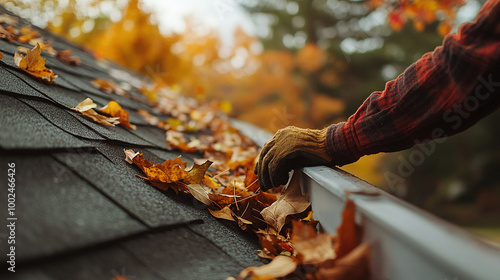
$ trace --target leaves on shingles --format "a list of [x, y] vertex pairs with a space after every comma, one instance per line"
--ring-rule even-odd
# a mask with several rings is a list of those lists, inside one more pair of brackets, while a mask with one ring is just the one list
[[18, 21], [18, 19], [7, 14], [0, 14], [0, 23], [4, 23], [10, 25], [16, 25]]
[[302, 195], [300, 188], [300, 176], [299, 172], [294, 172], [294, 173], [288, 187], [283, 194], [283, 195], [278, 198], [278, 200], [268, 207], [262, 210], [261, 214], [265, 221], [271, 226], [278, 232], [280, 232], [285, 223], [287, 216], [304, 212], [310, 205], [310, 203], [308, 199], [308, 195]]
[[55, 53], [55, 57], [65, 64], [72, 66], [76, 66], [80, 64], [81, 62], [80, 58], [76, 56], [72, 55], [71, 50], [67, 49], [67, 50], [58, 51]]
[[45, 67], [45, 59], [41, 57], [41, 48], [38, 43], [32, 50], [28, 50], [26, 56], [24, 56], [16, 52], [14, 58], [15, 64], [21, 69], [33, 76], [49, 82], [53, 83], [53, 79], [57, 77], [53, 71]]
[[3, 57], [3, 55], [0, 51], [0, 59], [4, 58]]
[[127, 162], [132, 162], [140, 168], [146, 176], [145, 178], [153, 185], [163, 190], [167, 190], [170, 188], [177, 192], [180, 190], [188, 192], [196, 199], [206, 205], [211, 205], [212, 203], [207, 192], [201, 184], [207, 170], [211, 163], [210, 160], [201, 165], [195, 164], [189, 173], [185, 170], [187, 163], [182, 161], [181, 157], [172, 160], [168, 160], [160, 164], [152, 164], [144, 158], [142, 154], [135, 153], [131, 150], [125, 150]]
[[93, 108], [97, 107], [97, 106], [93, 101], [92, 99], [88, 98], [87, 98], [76, 106], [77, 107], [71, 108], [69, 108], [78, 112], [84, 116], [96, 122], [106, 126], [115, 126], [115, 125], [120, 123], [119, 118], [113, 117], [108, 117], [100, 114], [96, 112]]
[[349, 197], [349, 195], [346, 191], [346, 200], [344, 209], [342, 213], [342, 221], [341, 225], [337, 229], [338, 241], [335, 248], [335, 251], [339, 258], [340, 258], [346, 255], [359, 245], [361, 241], [361, 234], [362, 236], [361, 228], [355, 223], [355, 219], [356, 207], [353, 201]]
[[114, 81], [109, 79], [96, 78], [90, 83], [95, 87], [107, 93], [114, 93], [125, 97], [129, 97], [129, 94], [124, 90], [123, 90], [121, 86]]
[[130, 123], [129, 118], [129, 113], [121, 107], [118, 103], [114, 101], [110, 101], [107, 105], [100, 109], [98, 110], [101, 112], [112, 117], [114, 117], [118, 118], [120, 124], [125, 127], [129, 129], [135, 130], [136, 126]]
[[278, 256], [269, 263], [265, 265], [257, 267], [249, 267], [241, 271], [240, 275], [238, 276], [238, 280], [246, 279], [250, 275], [254, 276], [250, 279], [256, 280], [273, 279], [286, 276], [291, 273], [295, 271], [297, 267], [297, 263], [295, 262], [293, 258], [285, 256]]

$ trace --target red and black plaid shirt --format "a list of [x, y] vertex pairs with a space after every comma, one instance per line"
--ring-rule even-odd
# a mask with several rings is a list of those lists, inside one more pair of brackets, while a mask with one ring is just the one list
[[445, 37], [443, 45], [426, 54], [419, 60], [410, 66], [397, 78], [387, 83], [384, 91], [373, 92], [355, 113], [345, 122], [330, 126], [327, 135], [327, 150], [334, 157], [333, 164], [342, 165], [357, 161], [361, 156], [382, 152], [391, 152], [406, 149], [418, 143], [453, 135], [466, 129], [484, 117], [498, 109], [500, 101], [500, 0], [491, 0], [482, 7], [473, 23], [462, 24], [457, 34], [450, 34]]

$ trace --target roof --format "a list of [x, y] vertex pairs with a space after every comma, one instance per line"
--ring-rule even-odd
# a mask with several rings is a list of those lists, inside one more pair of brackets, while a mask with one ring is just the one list
[[[59, 37], [44, 30], [33, 27], [58, 50], [70, 49], [83, 62], [77, 67], [68, 66], [51, 56], [45, 56], [46, 66], [58, 74], [55, 84], [48, 84], [18, 69], [13, 59], [17, 46], [33, 47], [29, 45], [0, 39], [0, 51], [4, 56], [0, 61], [0, 161], [2, 165], [0, 176], [2, 183], [8, 180], [8, 163], [15, 163], [15, 250], [16, 274], [2, 269], [0, 279], [110, 279], [115, 275], [124, 275], [131, 279], [224, 279], [251, 265], [262, 265], [262, 260], [254, 254], [259, 247], [256, 236], [244, 232], [234, 223], [213, 218], [205, 208], [186, 196], [178, 196], [172, 191], [162, 192], [138, 177], [140, 169], [125, 162], [123, 150], [130, 148], [143, 151], [145, 158], [163, 160], [172, 159], [181, 155], [192, 163], [192, 155], [169, 149], [165, 143], [165, 131], [149, 124], [136, 113], [138, 109], [146, 110], [151, 114], [164, 118], [168, 118], [147, 105], [118, 95], [111, 95], [91, 86], [90, 82], [97, 78], [117, 80], [109, 74], [111, 67], [135, 77], [139, 75], [108, 62], [97, 62], [91, 54]], [[136, 130], [128, 130], [120, 126], [108, 128], [87, 119], [70, 109], [88, 97], [92, 98], [98, 106], [105, 106], [112, 98], [130, 112], [130, 122], [138, 126]], [[4, 225], [0, 232], [1, 260], [4, 264], [8, 259], [7, 229]], [[1, 203], [5, 206], [9, 192], [5, 185], [0, 190]], [[129, 92], [136, 100], [145, 99], [134, 87]], [[28, 21], [21, 19], [17, 26], [29, 25]], [[8, 221], [5, 209], [1, 211], [3, 221]], [[0, 13], [11, 14], [0, 6]]]

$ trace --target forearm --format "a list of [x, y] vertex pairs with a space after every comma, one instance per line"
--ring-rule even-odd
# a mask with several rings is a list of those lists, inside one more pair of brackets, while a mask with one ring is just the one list
[[461, 26], [459, 34], [451, 34], [446, 37], [443, 46], [428, 54], [412, 65], [395, 80], [388, 82], [384, 91], [372, 93], [357, 111], [346, 122], [331, 126], [328, 131], [327, 142], [328, 151], [334, 158], [333, 163], [341, 165], [356, 161], [360, 156], [382, 152], [391, 152], [406, 149], [417, 143], [452, 135], [464, 130], [499, 107], [500, 74], [500, 26], [497, 19], [500, 15], [499, 0], [488, 2], [480, 12], [474, 23]]

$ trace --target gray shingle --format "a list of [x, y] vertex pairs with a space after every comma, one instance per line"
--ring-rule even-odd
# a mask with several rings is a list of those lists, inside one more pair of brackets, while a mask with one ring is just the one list
[[77, 148], [91, 147], [74, 136], [67, 133], [53, 125], [36, 111], [20, 101], [12, 97], [0, 94], [0, 103], [2, 107], [2, 112], [0, 115], [0, 147], [7, 149], [25, 149], [29, 150], [38, 149], [54, 149]]
[[[35, 97], [47, 100], [51, 100], [47, 96], [36, 90], [32, 87], [28, 85], [20, 79], [5, 68], [4, 67], [0, 67], [0, 90], [7, 92], [14, 93], [18, 94], [22, 96], [28, 96]], [[4, 66], [2, 64], [0, 60], [0, 66]]]
[[[22, 71], [18, 70], [10, 69], [6, 69], [8, 70], [27, 84], [47, 97], [57, 103], [65, 107], [70, 108], [75, 106], [87, 97], [82, 93], [58, 86], [41, 81]], [[15, 91], [17, 89], [11, 89]]]
[[208, 240], [190, 230], [184, 228], [180, 228], [161, 233], [151, 234], [143, 238], [129, 241], [124, 244], [125, 248], [143, 262], [148, 267], [166, 279], [203, 280], [225, 279], [230, 276], [236, 276], [244, 267], [239, 264], [228, 255], [215, 246]]
[[[5, 164], [11, 162], [15, 163], [16, 195], [16, 249], [17, 261], [25, 261], [29, 259], [38, 258], [111, 240], [146, 230], [145, 226], [136, 220], [86, 182], [51, 157], [42, 155], [38, 156], [28, 154], [22, 155], [0, 156], [1, 162]], [[7, 202], [7, 187], [0, 189], [2, 200]], [[0, 175], [3, 182], [7, 182], [7, 174], [6, 169]], [[0, 258], [5, 263], [6, 255], [2, 254]], [[7, 214], [6, 210], [1, 212]]]

